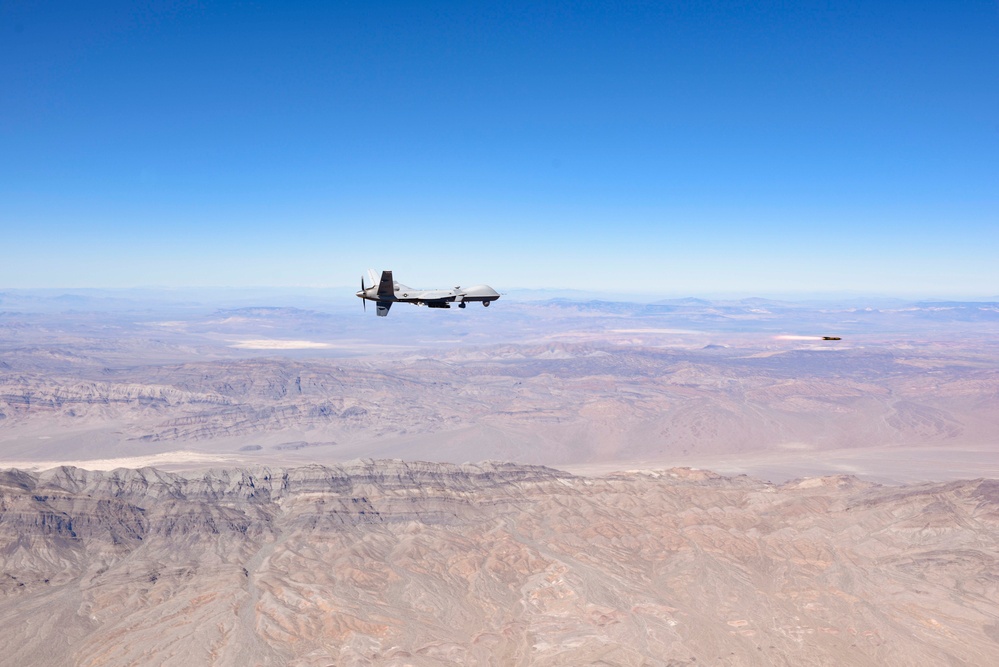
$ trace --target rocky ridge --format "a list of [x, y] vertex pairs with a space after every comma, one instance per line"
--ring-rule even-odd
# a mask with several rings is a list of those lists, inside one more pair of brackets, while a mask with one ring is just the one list
[[293, 468], [222, 469], [183, 475], [149, 469], [97, 472], [65, 467], [38, 473], [10, 470], [0, 472], [0, 655], [18, 665], [244, 665], [610, 664], [615, 665], [834, 665], [990, 664], [999, 647], [999, 485], [993, 479], [887, 488], [845, 476], [799, 480], [781, 485], [687, 469], [619, 473], [599, 478], [579, 477], [542, 467], [495, 463], [457, 466], [394, 460]]
[[[38, 430], [51, 435], [114, 427], [123, 441], [171, 443], [221, 441], [227, 439], [268, 446], [279, 433], [294, 433], [300, 440], [335, 442], [351, 448], [351, 456], [396, 456], [393, 451], [366, 453], [362, 447], [375, 440], [457, 433], [467, 428], [507, 435], [506, 440], [544, 445], [510, 452], [498, 444], [477, 449], [475, 437], [463, 442], [459, 461], [489, 458], [555, 465], [598, 460], [725, 453], [778, 448], [787, 443], [806, 443], [814, 449], [852, 448], [865, 443], [918, 445], [989, 441], [998, 423], [999, 372], [991, 364], [924, 369], [925, 358], [862, 352], [792, 352], [762, 357], [729, 350], [710, 355], [561, 344], [542, 346], [506, 346], [457, 358], [442, 356], [379, 362], [266, 359], [167, 365], [102, 372], [100, 379], [67, 374], [0, 373], [0, 421], [11, 439]], [[431, 443], [405, 456], [434, 458]]]

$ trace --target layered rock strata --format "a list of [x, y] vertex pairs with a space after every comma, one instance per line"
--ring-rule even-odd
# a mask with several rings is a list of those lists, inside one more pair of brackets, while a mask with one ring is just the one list
[[999, 481], [984, 480], [885, 488], [846, 477], [811, 479], [780, 485], [684, 469], [583, 478], [540, 467], [487, 463], [467, 466], [370, 460], [337, 467], [225, 470], [185, 476], [150, 469], [95, 472], [65, 467], [34, 474], [11, 469], [0, 473], [0, 655], [6, 665], [433, 665], [466, 664], [522, 665], [834, 665], [993, 664], [999, 641]]

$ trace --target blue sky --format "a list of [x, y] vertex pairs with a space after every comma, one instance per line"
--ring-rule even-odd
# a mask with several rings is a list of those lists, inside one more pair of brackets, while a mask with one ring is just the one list
[[390, 268], [414, 286], [483, 282], [499, 287], [571, 287], [678, 294], [831, 292], [860, 291], [904, 295], [999, 295], [999, 6], [995, 2], [685, 3], [247, 2], [72, 3], [0, 0], [0, 287], [354, 285], [365, 268]]

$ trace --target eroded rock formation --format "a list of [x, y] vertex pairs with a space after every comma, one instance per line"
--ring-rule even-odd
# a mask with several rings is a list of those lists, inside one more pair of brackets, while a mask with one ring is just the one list
[[618, 665], [834, 665], [993, 664], [999, 639], [999, 482], [987, 480], [886, 488], [847, 477], [808, 479], [780, 485], [686, 469], [584, 478], [540, 467], [487, 463], [461, 466], [369, 460], [338, 467], [226, 470], [180, 476], [151, 469], [94, 472], [66, 467], [35, 474], [10, 469], [0, 474], [0, 652], [6, 664], [31, 665], [284, 665], [605, 664]]

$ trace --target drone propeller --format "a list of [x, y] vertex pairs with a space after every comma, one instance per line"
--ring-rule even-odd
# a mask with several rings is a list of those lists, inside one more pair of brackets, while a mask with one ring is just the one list
[[364, 277], [362, 273], [361, 282], [361, 288], [362, 308], [365, 313], [366, 311], [366, 301], [365, 294], [366, 288], [364, 282]]

